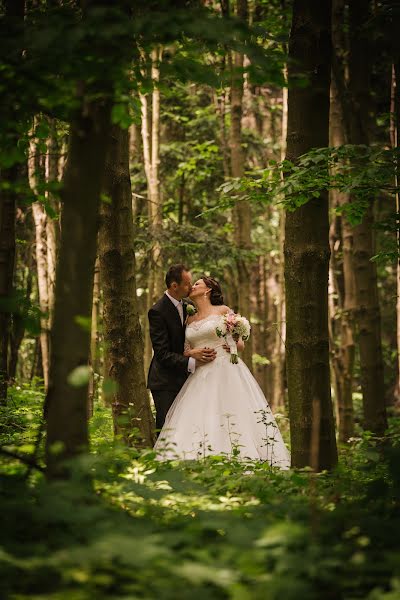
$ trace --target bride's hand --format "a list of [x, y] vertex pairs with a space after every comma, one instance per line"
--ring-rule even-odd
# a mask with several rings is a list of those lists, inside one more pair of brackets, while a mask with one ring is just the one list
[[195, 358], [196, 362], [200, 364], [205, 364], [211, 362], [215, 359], [216, 355], [215, 349], [203, 347], [205, 348], [196, 348], [185, 351], [184, 354], [186, 356]]
[[[236, 341], [237, 349], [238, 351], [242, 351], [243, 350], [245, 345], [243, 340], [241, 339], [240, 339]], [[223, 346], [225, 350], [229, 353], [230, 353], [230, 349], [228, 345], [226, 344], [223, 345]]]

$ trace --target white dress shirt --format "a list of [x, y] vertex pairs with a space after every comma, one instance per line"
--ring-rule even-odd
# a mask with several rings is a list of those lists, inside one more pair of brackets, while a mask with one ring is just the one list
[[[165, 291], [165, 293], [177, 309], [181, 320], [182, 325], [183, 327], [184, 321], [183, 305], [182, 301], [177, 300], [171, 296], [168, 292], [169, 291]], [[196, 363], [194, 358], [193, 357], [189, 357], [188, 364], [188, 372], [193, 373], [194, 373], [196, 367]]]

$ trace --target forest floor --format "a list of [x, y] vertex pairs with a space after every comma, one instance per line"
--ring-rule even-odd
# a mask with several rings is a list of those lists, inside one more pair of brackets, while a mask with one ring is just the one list
[[[340, 451], [340, 465], [334, 473], [316, 475], [307, 470], [279, 472], [259, 463], [242, 464], [234, 458], [214, 457], [192, 463], [157, 463], [151, 451], [139, 453], [113, 442], [110, 411], [97, 404], [91, 424], [91, 453], [75, 464], [72, 479], [48, 484], [40, 471], [4, 455], [0, 467], [1, 487], [0, 500], [1, 522], [0, 573], [1, 597], [13, 600], [165, 599], [302, 600], [349, 600], [360, 598], [371, 600], [398, 600], [400, 596], [400, 421], [392, 419], [388, 439], [383, 444], [368, 434], [358, 437]], [[0, 443], [10, 451], [28, 455], [32, 453], [41, 418], [43, 395], [36, 387], [20, 386], [12, 389], [9, 407], [1, 409]]]

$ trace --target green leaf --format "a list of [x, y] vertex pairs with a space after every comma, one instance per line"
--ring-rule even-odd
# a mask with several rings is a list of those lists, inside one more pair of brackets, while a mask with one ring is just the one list
[[90, 379], [91, 372], [92, 372], [91, 368], [87, 365], [80, 365], [70, 372], [67, 378], [67, 382], [74, 387], [81, 387], [87, 385]]
[[91, 317], [89, 317], [81, 315], [76, 315], [74, 319], [75, 323], [79, 325], [80, 328], [88, 332], [92, 331], [91, 330], [92, 320], [91, 322]]
[[113, 106], [112, 111], [111, 117], [112, 119], [112, 123], [118, 125], [124, 129], [128, 129], [129, 127], [134, 121], [130, 113], [129, 106], [127, 103], [120, 103]]
[[48, 138], [50, 133], [50, 129], [49, 125], [45, 120], [41, 120], [36, 127], [34, 133], [34, 137], [38, 138], [40, 140], [46, 139]]

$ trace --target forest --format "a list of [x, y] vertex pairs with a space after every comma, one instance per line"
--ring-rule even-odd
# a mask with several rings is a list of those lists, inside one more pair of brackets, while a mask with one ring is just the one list
[[[0, 0], [0, 596], [8, 600], [208, 599], [257, 600], [400, 600], [400, 227], [398, 126], [400, 111], [400, 0]], [[155, 450], [155, 408], [146, 380], [153, 353], [147, 312], [164, 293], [167, 267], [178, 262], [188, 266], [194, 278], [210, 275], [220, 281], [226, 304], [249, 319], [252, 333], [240, 354], [268, 401], [291, 455], [291, 469], [279, 470], [260, 460], [242, 460], [238, 449], [194, 460], [158, 460]]]

